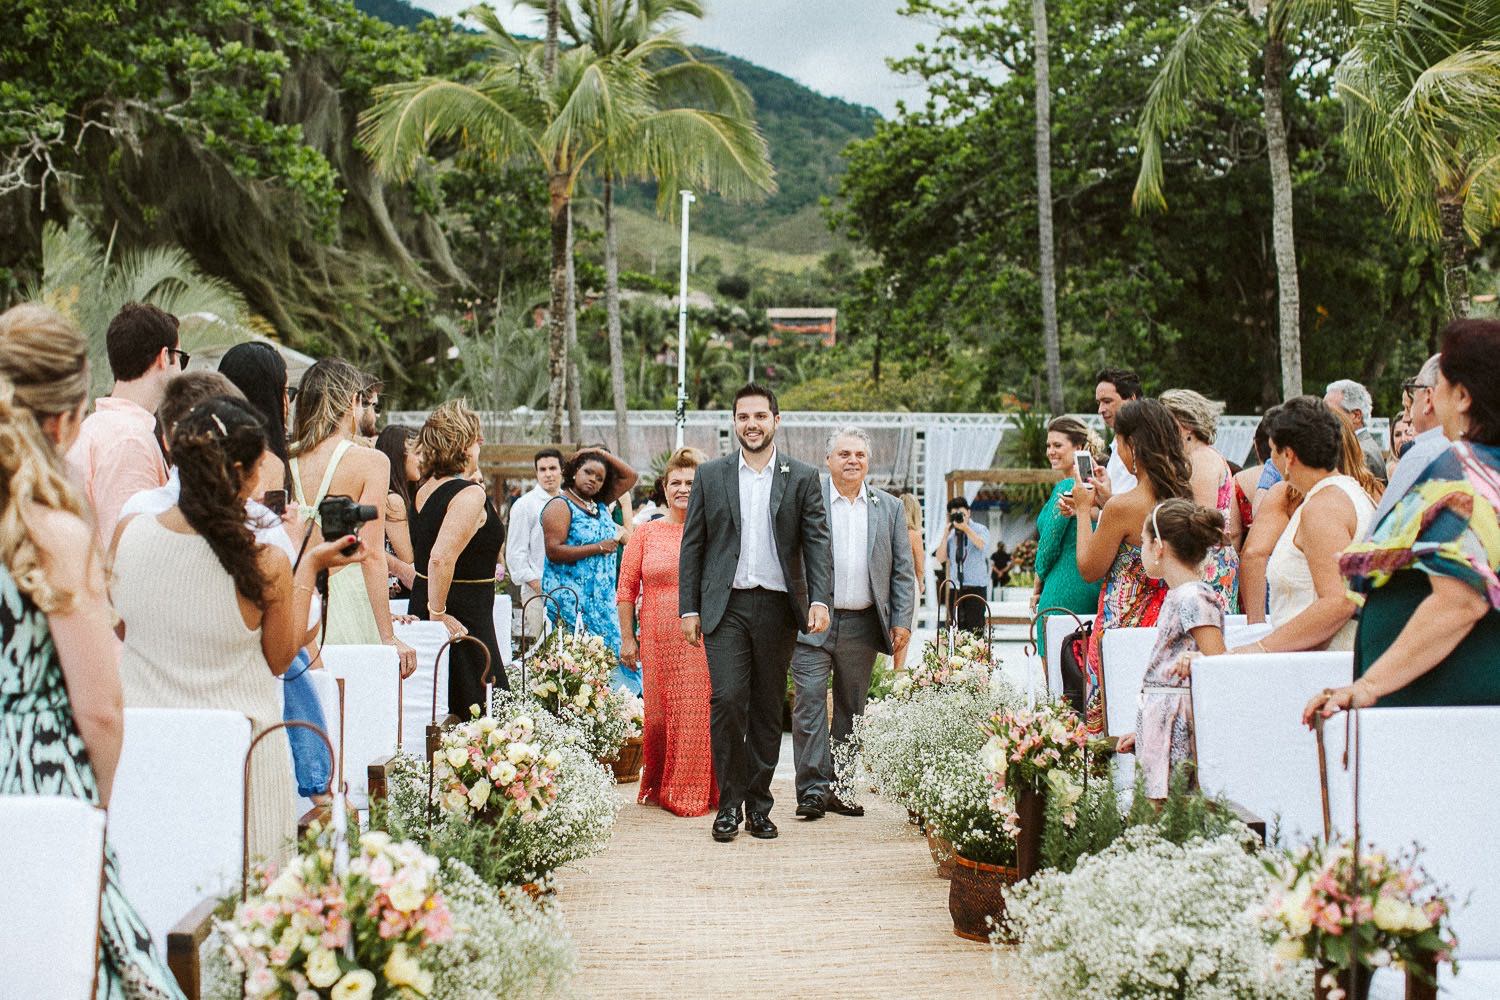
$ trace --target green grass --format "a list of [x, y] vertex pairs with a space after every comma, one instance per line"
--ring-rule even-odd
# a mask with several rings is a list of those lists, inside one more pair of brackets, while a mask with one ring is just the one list
[[[829, 232], [826, 248], [818, 247], [813, 237], [805, 231], [810, 225], [800, 213], [797, 217], [775, 227], [766, 234], [767, 243], [759, 245], [726, 239], [695, 231], [691, 233], [689, 243], [693, 264], [710, 255], [718, 257], [724, 274], [758, 268], [798, 275], [814, 268], [826, 253], [838, 246], [838, 238]], [[672, 280], [677, 272], [680, 249], [680, 223], [659, 218], [655, 214], [622, 207], [617, 210], [622, 267], [651, 274], [654, 259], [656, 276]], [[799, 252], [789, 252], [779, 247], [808, 248]], [[773, 245], [769, 238], [772, 233], [780, 235]], [[694, 205], [695, 216], [700, 206]]]

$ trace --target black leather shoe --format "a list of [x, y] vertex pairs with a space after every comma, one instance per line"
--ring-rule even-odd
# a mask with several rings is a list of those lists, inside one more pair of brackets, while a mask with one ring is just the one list
[[818, 795], [810, 795], [800, 801], [795, 810], [797, 816], [807, 820], [816, 820], [821, 818], [826, 814], [824, 799]]
[[759, 839], [775, 839], [778, 835], [778, 830], [776, 826], [765, 814], [750, 810], [746, 824], [747, 831], [753, 837]]
[[841, 815], [853, 817], [861, 817], [866, 813], [862, 805], [846, 803], [836, 796], [830, 795], [825, 804], [826, 811], [834, 812]]
[[726, 809], [718, 812], [712, 827], [712, 836], [715, 841], [722, 842], [729, 842], [736, 838], [739, 831], [739, 824], [736, 811]]

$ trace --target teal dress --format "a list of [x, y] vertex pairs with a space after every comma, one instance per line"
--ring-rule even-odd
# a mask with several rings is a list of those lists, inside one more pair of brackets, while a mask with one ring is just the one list
[[[62, 670], [45, 615], [23, 594], [4, 566], [0, 564], [0, 794], [65, 796], [97, 805], [99, 800], [96, 778], [73, 713]], [[98, 968], [95, 1000], [183, 1000], [177, 983], [153, 947], [150, 933], [121, 890], [116, 855], [106, 844], [101, 899]]]
[[[550, 620], [555, 624], [560, 620], [569, 628], [573, 627], [579, 609], [573, 592], [582, 600], [582, 625], [587, 633], [602, 637], [613, 652], [618, 656], [621, 641], [616, 606], [617, 559], [612, 552], [585, 557], [571, 564], [546, 560], [542, 580], [543, 592], [551, 594], [556, 601], [545, 601]], [[570, 527], [564, 543], [569, 546], [586, 546], [616, 538], [617, 528], [607, 508], [600, 506], [593, 515], [565, 495], [549, 500], [548, 506], [561, 501], [568, 505], [571, 516]]]
[[[1064, 608], [1080, 615], [1091, 614], [1097, 612], [1102, 581], [1091, 583], [1084, 580], [1078, 569], [1076, 555], [1076, 524], [1074, 518], [1062, 516], [1056, 501], [1072, 492], [1075, 480], [1068, 478], [1057, 484], [1037, 517], [1038, 539], [1034, 570], [1043, 584], [1037, 609]], [[1036, 623], [1036, 642], [1038, 650], [1045, 647], [1045, 619], [1051, 615], [1043, 615]]]

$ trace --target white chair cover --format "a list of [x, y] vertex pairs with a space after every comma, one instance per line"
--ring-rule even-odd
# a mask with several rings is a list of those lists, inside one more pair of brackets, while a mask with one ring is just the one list
[[1351, 652], [1314, 652], [1204, 657], [1193, 666], [1192, 693], [1200, 785], [1208, 794], [1225, 796], [1266, 821], [1268, 833], [1278, 826], [1284, 839], [1294, 843], [1322, 834], [1322, 817], [1315, 738], [1301, 722], [1301, 712], [1307, 701], [1322, 689], [1349, 683], [1353, 673]]
[[0, 920], [0, 997], [69, 1000], [93, 998], [97, 964], [105, 825], [104, 811], [77, 798], [33, 795], [0, 795], [0, 830], [4, 831], [4, 850], [0, 852], [0, 894], [8, 914]]
[[[1424, 849], [1420, 861], [1438, 884], [1448, 887], [1456, 903], [1453, 925], [1458, 941], [1459, 975], [1452, 982], [1453, 996], [1500, 997], [1500, 884], [1494, 873], [1494, 831], [1500, 827], [1500, 771], [1495, 767], [1494, 734], [1500, 730], [1500, 706], [1487, 707], [1375, 708], [1357, 712], [1357, 750], [1361, 781], [1359, 793], [1361, 836], [1364, 847], [1398, 851], [1416, 843]], [[1347, 837], [1353, 827], [1353, 758], [1348, 774], [1341, 767], [1348, 727], [1344, 716], [1333, 716], [1326, 724], [1330, 803], [1334, 829]]]
[[[1104, 631], [1102, 651], [1107, 734], [1121, 736], [1135, 731], [1141, 687], [1157, 636], [1157, 628], [1110, 628]], [[1133, 793], [1135, 775], [1135, 758], [1133, 754], [1123, 754], [1116, 757], [1116, 784], [1122, 795]]]
[[438, 719], [446, 717], [448, 702], [448, 652], [444, 651], [439, 659], [438, 654], [449, 639], [447, 628], [440, 622], [423, 621], [408, 625], [395, 625], [395, 635], [417, 652], [417, 670], [405, 682], [402, 693], [402, 743], [405, 750], [419, 755], [423, 752], [425, 728], [431, 720], [432, 710], [434, 668], [437, 675], [437, 697]]
[[511, 598], [504, 594], [496, 594], [493, 610], [493, 618], [501, 663], [508, 668], [512, 661], [513, 611]]
[[344, 755], [344, 777], [349, 789], [349, 801], [360, 811], [368, 808], [368, 764], [396, 753], [402, 694], [398, 653], [393, 645], [329, 645], [322, 648], [323, 669], [344, 680], [344, 714], [342, 720]]
[[225, 894], [239, 885], [242, 859], [243, 768], [252, 733], [248, 717], [226, 710], [128, 708], [125, 712], [125, 735], [109, 811], [109, 840], [119, 860], [122, 890], [135, 906], [159, 948], [164, 948], [167, 932], [205, 897]]

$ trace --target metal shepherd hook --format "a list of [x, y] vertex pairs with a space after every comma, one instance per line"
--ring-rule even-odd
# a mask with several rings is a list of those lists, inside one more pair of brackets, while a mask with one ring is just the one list
[[445, 652], [458, 643], [471, 642], [478, 646], [484, 657], [484, 668], [480, 683], [486, 690], [486, 715], [491, 714], [492, 710], [488, 689], [492, 675], [492, 659], [488, 648], [480, 639], [468, 634], [449, 639], [438, 651], [434, 665], [430, 722], [426, 728], [426, 752], [428, 775], [427, 813], [429, 829], [433, 821], [433, 792], [435, 781], [435, 755], [441, 740], [442, 727], [437, 720], [437, 701], [438, 667]]
[[[327, 749], [331, 763], [335, 760], [332, 744], [324, 730], [313, 723], [301, 720], [279, 722], [263, 730], [254, 737], [246, 750], [243, 767], [242, 820], [242, 861], [241, 902], [247, 899], [250, 866], [249, 825], [251, 790], [251, 763], [254, 750], [261, 741], [275, 731], [301, 727], [315, 733]], [[335, 794], [332, 767], [330, 767], [330, 775], [324, 792], [333, 798], [333, 823], [335, 834], [335, 856], [336, 872], [347, 865], [346, 819], [342, 788]]]

